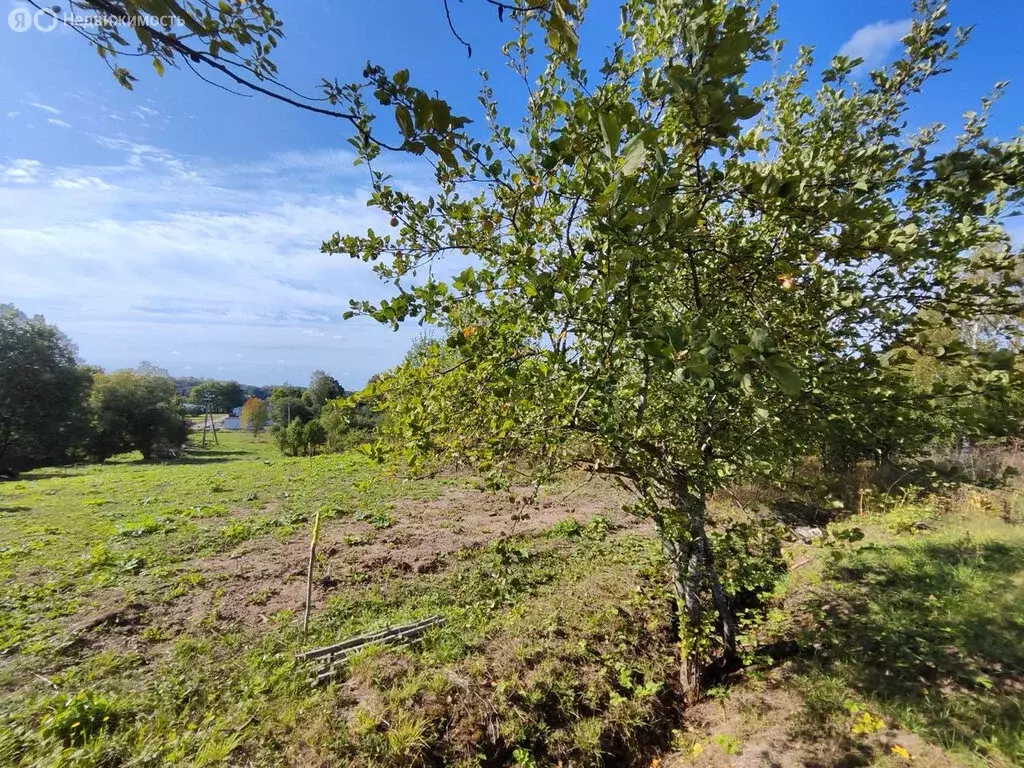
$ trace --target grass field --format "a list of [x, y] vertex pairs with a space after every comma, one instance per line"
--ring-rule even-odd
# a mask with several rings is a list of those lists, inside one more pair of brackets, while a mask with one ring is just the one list
[[[673, 695], [674, 651], [663, 564], [649, 528], [621, 512], [622, 492], [569, 479], [545, 491], [537, 508], [523, 508], [515, 498], [481, 492], [468, 477], [441, 477], [413, 482], [385, 476], [357, 454], [283, 459], [268, 441], [221, 433], [219, 446], [167, 464], [146, 464], [127, 456], [100, 466], [34, 471], [0, 488], [0, 765], [267, 765], [558, 765], [767, 766], [1024, 765], [1024, 529], [1003, 522], [980, 494], [964, 494], [955, 504], [903, 504], [851, 521], [868, 535], [862, 542], [788, 546], [787, 556], [794, 565], [764, 626], [750, 636], [749, 647], [796, 639], [800, 651], [775, 662], [764, 656], [710, 688], [707, 701], [681, 715]], [[448, 622], [411, 647], [364, 650], [334, 684], [312, 688], [295, 652], [439, 612]], [[300, 633], [309, 529], [318, 509], [324, 521], [315, 579], [313, 618], [307, 638]]]

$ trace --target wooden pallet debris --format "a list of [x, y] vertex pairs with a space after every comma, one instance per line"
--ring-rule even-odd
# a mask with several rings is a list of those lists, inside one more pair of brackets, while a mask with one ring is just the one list
[[315, 685], [326, 683], [338, 673], [349, 657], [369, 646], [377, 644], [390, 646], [407, 644], [419, 640], [426, 631], [434, 627], [444, 625], [445, 617], [438, 615], [433, 615], [418, 621], [404, 625], [389, 627], [377, 631], [356, 636], [333, 645], [300, 653], [296, 657], [298, 661], [316, 661], [318, 666], [311, 677], [311, 682]]

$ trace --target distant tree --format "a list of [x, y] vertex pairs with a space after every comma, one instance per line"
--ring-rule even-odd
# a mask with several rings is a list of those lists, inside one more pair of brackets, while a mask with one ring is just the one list
[[286, 428], [295, 419], [310, 421], [313, 417], [313, 411], [303, 399], [301, 388], [285, 386], [272, 388], [269, 403], [269, 417], [275, 424]]
[[255, 436], [265, 428], [268, 420], [268, 410], [266, 401], [255, 397], [251, 397], [242, 405], [241, 416], [241, 421], [245, 428], [251, 430]]
[[209, 380], [204, 381], [192, 388], [188, 398], [189, 402], [201, 405], [205, 403], [207, 398], [211, 399], [212, 407], [215, 412], [228, 413], [234, 408], [242, 405], [245, 399], [241, 385], [236, 381], [225, 381]]
[[309, 387], [305, 391], [302, 397], [311, 410], [314, 417], [318, 417], [324, 405], [328, 402], [344, 395], [344, 389], [338, 381], [321, 370], [317, 370], [312, 375]]
[[307, 455], [313, 455], [327, 443], [328, 434], [323, 424], [318, 420], [309, 421], [305, 426], [303, 436]]
[[284, 430], [285, 437], [284, 448], [284, 452], [289, 455], [301, 455], [306, 443], [305, 434], [305, 422], [301, 419], [297, 418], [292, 420]]
[[47, 323], [42, 316], [29, 317], [10, 305], [0, 305], [0, 474], [17, 472], [35, 466], [63, 461], [75, 455], [85, 438], [89, 420], [87, 400], [91, 379], [90, 372], [77, 364], [75, 347], [57, 327]]
[[[331, 450], [340, 451], [368, 442], [373, 439], [381, 419], [381, 412], [373, 399], [363, 397], [360, 393], [354, 393], [345, 398], [341, 398], [330, 401], [323, 407], [319, 420], [327, 432], [327, 445]], [[371, 384], [377, 379], [373, 378]]]
[[121, 371], [113, 373], [96, 375], [91, 399], [95, 420], [95, 434], [92, 447], [95, 457], [102, 461], [115, 454], [135, 449], [147, 460], [177, 449], [187, 441], [191, 428], [173, 405], [176, 392], [174, 383], [170, 378], [140, 374], [134, 371]]
[[247, 399], [251, 397], [256, 397], [263, 400], [268, 400], [273, 388], [269, 386], [242, 385], [243, 396]]
[[169, 371], [167, 369], [155, 365], [149, 361], [141, 361], [134, 370], [141, 375], [156, 376], [164, 378], [171, 378]]
[[271, 388], [270, 393], [270, 398], [302, 398], [304, 388], [287, 384], [276, 386]]

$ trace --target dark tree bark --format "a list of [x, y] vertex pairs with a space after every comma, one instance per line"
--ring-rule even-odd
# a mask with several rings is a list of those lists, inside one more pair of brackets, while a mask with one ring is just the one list
[[700, 679], [707, 661], [705, 629], [706, 610], [702, 596], [709, 592], [717, 615], [727, 658], [735, 656], [737, 631], [735, 615], [721, 584], [706, 530], [706, 501], [704, 497], [686, 493], [677, 498], [675, 520], [662, 520], [659, 526], [664, 550], [670, 565], [673, 588], [676, 597], [679, 614], [680, 670], [680, 683], [685, 704], [693, 704], [700, 697]]

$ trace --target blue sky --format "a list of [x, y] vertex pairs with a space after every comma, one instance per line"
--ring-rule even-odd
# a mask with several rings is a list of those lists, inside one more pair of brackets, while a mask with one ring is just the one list
[[[68, 30], [14, 32], [0, 19], [0, 300], [45, 316], [71, 336], [86, 361], [111, 369], [149, 360], [176, 374], [238, 379], [247, 383], [305, 382], [313, 369], [325, 369], [351, 388], [398, 362], [418, 328], [395, 333], [366, 319], [340, 320], [350, 298], [381, 297], [383, 290], [365, 264], [319, 254], [319, 243], [334, 231], [361, 232], [385, 222], [366, 205], [366, 169], [352, 168], [345, 124], [260, 98], [240, 98], [203, 84], [188, 72], [171, 70], [159, 79], [146, 64], [135, 64], [140, 81], [131, 93], [117, 85], [94, 51]], [[408, 66], [415, 84], [439, 91], [458, 110], [473, 117], [479, 69], [487, 69], [511, 116], [518, 115], [524, 87], [505, 72], [497, 49], [511, 31], [481, 0], [451, 2], [455, 24], [474, 49], [472, 60], [448, 31], [440, 0], [282, 0], [276, 5], [287, 32], [276, 58], [284, 80], [299, 87], [314, 86], [322, 76], [356, 79], [368, 58], [392, 70]], [[1009, 92], [997, 108], [994, 129], [1005, 138], [1016, 133], [1024, 110], [1024, 64], [1018, 54], [1024, 32], [1024, 4], [1018, 0], [952, 1], [953, 23], [978, 26], [958, 66], [920, 97], [914, 121], [943, 120], [952, 127], [997, 80], [1012, 80]], [[879, 64], [894, 53], [911, 11], [904, 0], [780, 0], [780, 23], [791, 54], [799, 44], [815, 44], [821, 64], [840, 49]], [[594, 0], [580, 39], [586, 57], [600, 56], [618, 21], [617, 5], [609, 0]], [[390, 167], [404, 185], [427, 184], [425, 170], [406, 160]], [[6, 0], [4, 17], [20, 0]]]

